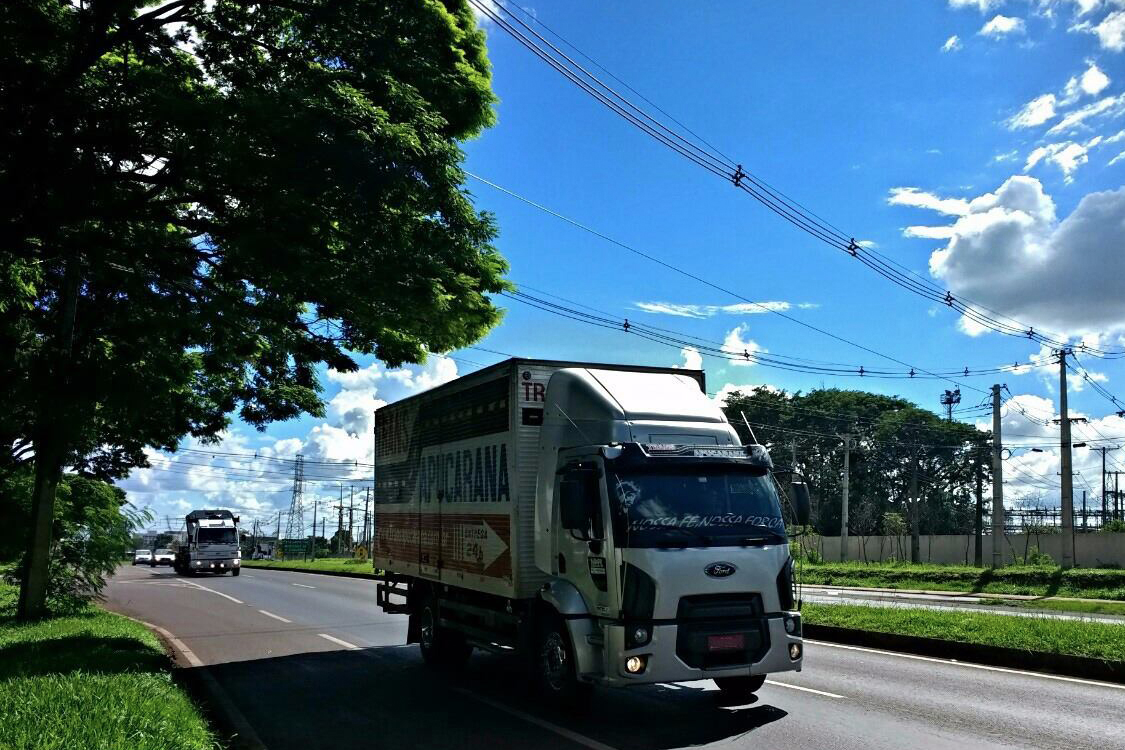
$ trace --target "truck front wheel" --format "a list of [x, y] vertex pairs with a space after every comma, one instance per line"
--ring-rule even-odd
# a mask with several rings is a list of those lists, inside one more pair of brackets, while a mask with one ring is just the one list
[[472, 648], [459, 633], [441, 627], [437, 615], [436, 601], [432, 598], [425, 602], [416, 615], [419, 619], [419, 644], [422, 656], [428, 666], [440, 668], [455, 668], [463, 666], [471, 655]]
[[240, 574], [240, 568], [236, 567], [231, 570], [232, 577], [233, 576], [239, 576]]
[[735, 699], [749, 701], [758, 690], [763, 686], [766, 679], [765, 675], [719, 678], [715, 679], [716, 684], [724, 696]]
[[565, 623], [561, 618], [552, 617], [541, 627], [534, 652], [534, 676], [537, 689], [547, 699], [558, 706], [566, 708], [581, 708], [591, 697], [593, 686], [578, 679], [573, 649]]

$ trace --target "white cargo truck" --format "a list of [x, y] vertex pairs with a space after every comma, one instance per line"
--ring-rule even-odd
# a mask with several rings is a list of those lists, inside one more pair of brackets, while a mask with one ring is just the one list
[[219, 574], [229, 572], [234, 576], [238, 576], [241, 568], [241, 555], [238, 533], [239, 518], [226, 509], [208, 510], [192, 510], [185, 518], [184, 540], [176, 545], [173, 569], [180, 575], [193, 575], [204, 572]]
[[[540, 690], [562, 703], [584, 698], [592, 685], [618, 686], [713, 678], [722, 690], [746, 696], [759, 689], [768, 673], [802, 669], [803, 644], [781, 496], [769, 454], [761, 445], [744, 445], [717, 405], [706, 396], [702, 371], [512, 359], [379, 409], [375, 416], [375, 567], [385, 571], [376, 596], [384, 611], [409, 614], [408, 640], [419, 644], [426, 663], [447, 667], [463, 663], [475, 649], [526, 654]], [[785, 487], [796, 523], [808, 522], [808, 491], [801, 482]]]

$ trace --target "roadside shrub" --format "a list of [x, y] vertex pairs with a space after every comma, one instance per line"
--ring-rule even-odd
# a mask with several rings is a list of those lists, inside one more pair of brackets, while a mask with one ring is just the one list
[[1033, 547], [1028, 553], [1025, 559], [1025, 564], [1031, 566], [1054, 566], [1055, 563], [1049, 554], [1041, 552], [1038, 547]]
[[1125, 533], [1125, 520], [1117, 519], [1107, 521], [1101, 528], [1099, 531], [1109, 533]]
[[[132, 534], [153, 517], [148, 511], [139, 511], [127, 501], [124, 491], [100, 480], [68, 474], [59, 483], [55, 506], [48, 583], [48, 607], [55, 614], [78, 612], [90, 600], [101, 594], [106, 579], [133, 547]], [[0, 553], [18, 560], [3, 576], [9, 583], [18, 584], [22, 576], [25, 547], [30, 534], [30, 501], [33, 483], [31, 471], [22, 471], [4, 477], [0, 484], [5, 523], [0, 530]]]

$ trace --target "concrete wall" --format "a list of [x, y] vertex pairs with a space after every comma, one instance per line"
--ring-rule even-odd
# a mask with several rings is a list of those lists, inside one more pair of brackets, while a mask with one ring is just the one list
[[[1086, 567], [1115, 564], [1125, 568], [1125, 533], [1085, 533], [1075, 535], [1075, 549], [1076, 565]], [[972, 535], [923, 535], [920, 539], [920, 561], [944, 564], [972, 564], [974, 560], [974, 539]], [[858, 561], [910, 560], [910, 536], [896, 537], [878, 536], [862, 537], [850, 536], [848, 540], [848, 559]], [[1005, 536], [1002, 543], [1002, 552], [1005, 565], [1022, 561], [1027, 552], [1038, 547], [1039, 551], [1048, 555], [1056, 562], [1061, 560], [1062, 534], [1033, 535], [1011, 534]], [[840, 537], [821, 537], [804, 542], [815, 546], [824, 561], [840, 561]], [[992, 537], [986, 534], [983, 538], [983, 561], [987, 566], [992, 560]]]

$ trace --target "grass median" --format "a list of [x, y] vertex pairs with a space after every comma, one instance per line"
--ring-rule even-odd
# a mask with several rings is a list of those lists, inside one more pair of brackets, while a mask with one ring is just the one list
[[299, 559], [283, 560], [242, 560], [242, 567], [277, 568], [284, 568], [306, 570], [313, 572], [343, 572], [374, 576], [374, 572], [370, 561], [356, 558], [321, 558], [316, 560], [303, 560]]
[[947, 641], [1010, 648], [1024, 651], [1094, 658], [1125, 663], [1125, 626], [1100, 623], [970, 612], [938, 611], [908, 608], [806, 603], [802, 610], [803, 620], [810, 625], [825, 625], [864, 631], [931, 638]]
[[194, 750], [220, 747], [201, 714], [186, 693], [171, 680], [171, 663], [156, 637], [145, 627], [128, 619], [91, 606], [75, 614], [26, 624], [14, 621], [17, 588], [0, 583], [0, 747], [16, 749], [47, 748], [127, 748], [131, 750]]
[[821, 585], [930, 590], [1039, 596], [1054, 596], [1125, 601], [1125, 570], [1076, 568], [1067, 570], [1045, 566], [1013, 566], [995, 570], [972, 567], [899, 563], [803, 563], [802, 582], [809, 585]]

